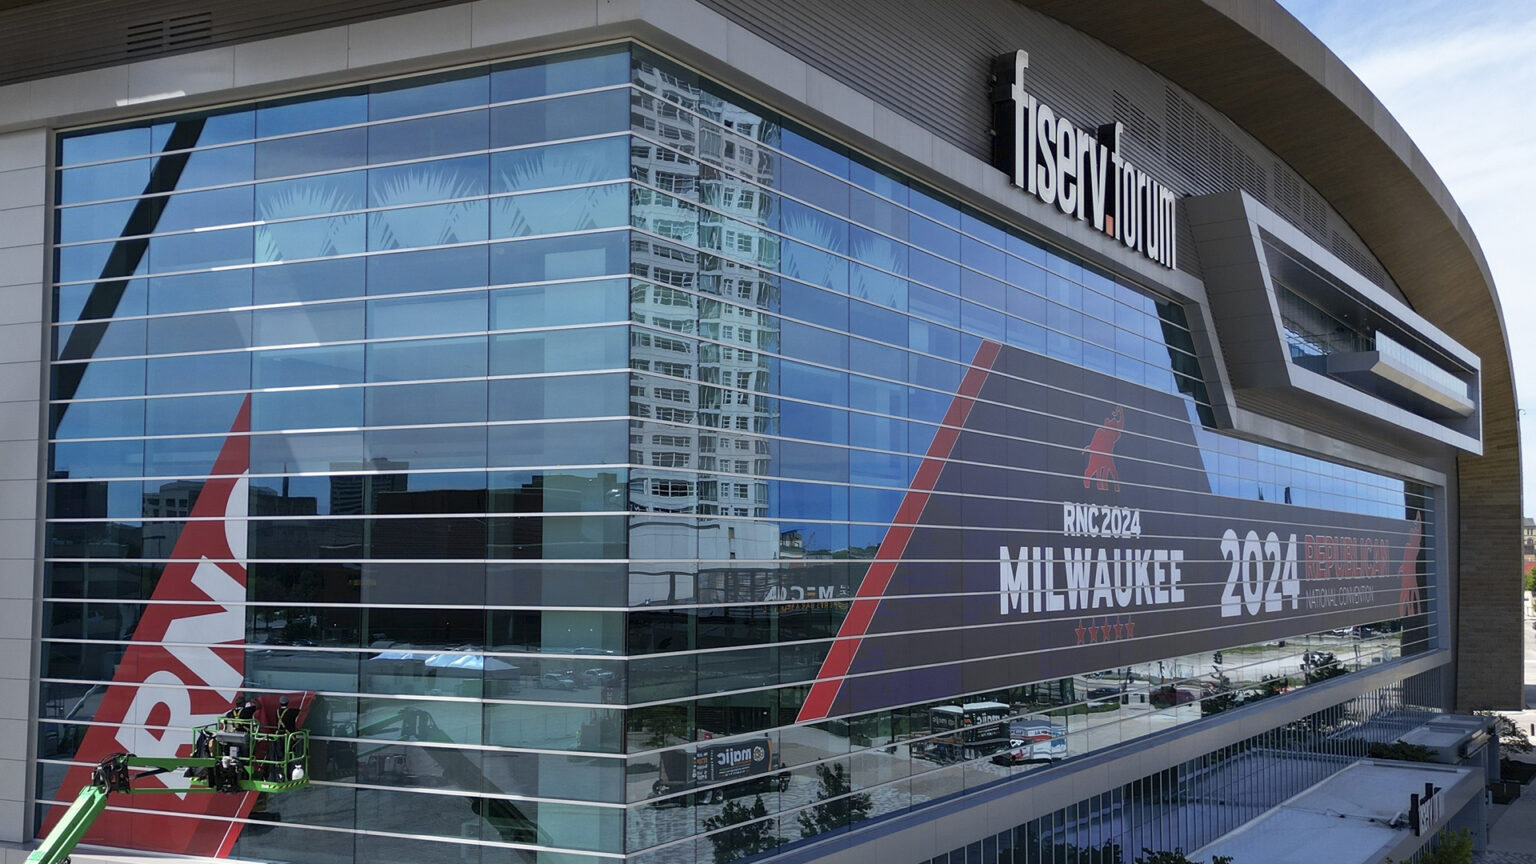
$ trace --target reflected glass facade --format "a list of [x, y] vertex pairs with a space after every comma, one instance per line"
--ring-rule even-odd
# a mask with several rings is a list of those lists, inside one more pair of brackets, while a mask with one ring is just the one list
[[[86, 762], [93, 732], [124, 721], [138, 738], [182, 735], [175, 709], [105, 718], [155, 607], [197, 614], [215, 594], [165, 595], [174, 567], [213, 561], [240, 584], [234, 638], [147, 637], [196, 674], [177, 646], [216, 648], [224, 681], [177, 679], [199, 694], [185, 714], [209, 717], [234, 694], [314, 694], [305, 721], [317, 741], [312, 787], [235, 815], [234, 858], [301, 861], [727, 861], [844, 830], [1362, 668], [1438, 648], [1437, 489], [1218, 433], [1183, 306], [976, 212], [636, 46], [618, 45], [59, 136], [38, 799], [69, 800], [71, 760]], [[986, 543], [1006, 528], [1126, 541], [1125, 564], [1098, 541], [1058, 550], [1088, 558], [1081, 599], [1037, 580], [1007, 585], [1045, 539]], [[1228, 513], [1239, 521], [1201, 547], [1179, 545]], [[1208, 599], [1193, 619], [1168, 607], [1183, 591]], [[1081, 615], [1019, 620], [1058, 601]], [[197, 532], [217, 523], [229, 545], [210, 548]], [[1057, 530], [1079, 504], [1092, 528]], [[973, 643], [969, 624], [1008, 638]], [[221, 511], [197, 502], [219, 483]]]

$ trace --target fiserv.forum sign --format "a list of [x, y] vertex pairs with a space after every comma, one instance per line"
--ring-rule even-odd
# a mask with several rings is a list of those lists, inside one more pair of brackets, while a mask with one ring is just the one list
[[1171, 269], [1177, 266], [1175, 231], [1176, 194], [1123, 157], [1120, 145], [1123, 128], [1118, 122], [1101, 126], [1095, 131], [1079, 127], [1024, 90], [1023, 79], [1029, 63], [1026, 50], [1000, 56], [995, 62], [993, 83], [994, 165], [1010, 175], [1013, 184], [1067, 215], [1089, 223], [1125, 246]]

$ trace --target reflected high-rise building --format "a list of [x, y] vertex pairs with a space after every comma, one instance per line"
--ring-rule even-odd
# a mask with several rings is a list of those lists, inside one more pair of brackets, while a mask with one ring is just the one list
[[[632, 602], [677, 601], [690, 595], [697, 572], [735, 559], [772, 567], [776, 531], [769, 518], [770, 435], [776, 431], [769, 358], [777, 346], [776, 319], [768, 313], [777, 301], [777, 235], [765, 229], [775, 221], [771, 198], [757, 191], [773, 182], [771, 157], [758, 149], [759, 136], [772, 133], [761, 117], [718, 97], [664, 67], [637, 66], [638, 89], [631, 106], [631, 122], [646, 138], [636, 137], [631, 146], [631, 171], [638, 182], [632, 198], [632, 220], [650, 233], [634, 235], [631, 245], [631, 369], [631, 451], [630, 508], [636, 512], [677, 515], [631, 519]], [[642, 562], [669, 558], [679, 561], [653, 566]]]
[[330, 467], [334, 473], [330, 481], [330, 514], [335, 515], [356, 515], [378, 512], [379, 498], [386, 494], [405, 490], [408, 482], [409, 463], [378, 457], [363, 463], [333, 463]]

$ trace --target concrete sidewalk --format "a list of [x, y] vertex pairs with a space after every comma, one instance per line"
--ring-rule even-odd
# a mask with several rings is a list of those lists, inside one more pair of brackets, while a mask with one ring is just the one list
[[[1523, 788], [1519, 798], [1507, 805], [1491, 805], [1490, 810], [1490, 824], [1487, 851], [1474, 857], [1474, 864], [1536, 864], [1536, 782]], [[1523, 728], [1529, 733], [1529, 722], [1536, 722], [1536, 711], [1525, 711], [1518, 715]], [[1513, 757], [1518, 761], [1536, 763], [1536, 753]]]
[[[1490, 823], [1487, 851], [1474, 857], [1474, 864], [1536, 864], [1536, 782], [1522, 788], [1521, 797], [1507, 805], [1491, 805], [1490, 810]], [[1536, 687], [1536, 630], [1527, 610], [1527, 617], [1522, 626], [1524, 632], [1525, 694], [1526, 711], [1505, 712], [1536, 744], [1536, 735], [1531, 734], [1536, 724]], [[1517, 761], [1536, 763], [1536, 752], [1509, 757]]]

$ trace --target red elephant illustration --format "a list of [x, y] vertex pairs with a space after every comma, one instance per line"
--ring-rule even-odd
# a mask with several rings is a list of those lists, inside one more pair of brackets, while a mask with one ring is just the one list
[[1089, 456], [1084, 474], [1083, 486], [1088, 489], [1091, 481], [1096, 479], [1099, 491], [1109, 489], [1109, 481], [1113, 480], [1115, 492], [1120, 491], [1120, 486], [1114, 460], [1114, 449], [1122, 433], [1124, 425], [1124, 415], [1122, 406], [1116, 406], [1100, 428], [1096, 430], [1091, 440], [1084, 450]]

